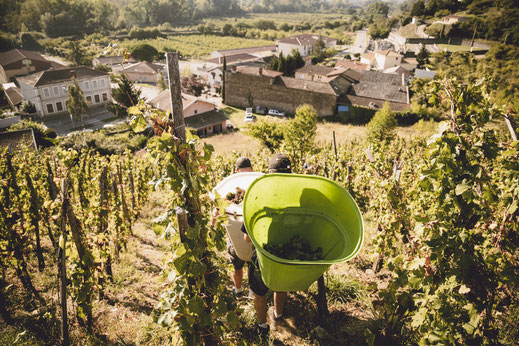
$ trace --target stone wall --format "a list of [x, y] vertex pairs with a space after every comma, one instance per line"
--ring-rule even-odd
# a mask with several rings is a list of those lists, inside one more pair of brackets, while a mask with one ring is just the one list
[[294, 114], [298, 106], [302, 104], [309, 104], [313, 106], [321, 117], [333, 115], [336, 109], [336, 95], [319, 93], [308, 90], [287, 88], [283, 85], [271, 84], [274, 79], [266, 76], [250, 75], [238, 73], [226, 72], [225, 98], [228, 105], [245, 108], [249, 107], [248, 94], [252, 95], [254, 107], [259, 106], [284, 111], [290, 114]]

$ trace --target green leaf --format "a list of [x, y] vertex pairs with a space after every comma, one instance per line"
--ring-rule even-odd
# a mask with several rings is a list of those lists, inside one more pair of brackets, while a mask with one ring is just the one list
[[144, 131], [147, 127], [147, 125], [146, 121], [142, 115], [140, 115], [132, 118], [131, 122], [130, 120], [130, 125], [133, 131], [137, 133]]
[[132, 106], [128, 108], [128, 114], [130, 115], [134, 115], [139, 116], [143, 114], [138, 106]]
[[413, 316], [412, 320], [411, 325], [413, 328], [417, 328], [421, 326], [425, 320], [425, 319], [427, 315], [427, 309], [423, 307], [418, 310], [418, 312]]
[[455, 191], [456, 195], [460, 195], [464, 193], [466, 191], [470, 189], [470, 186], [468, 184], [464, 183], [461, 183], [457, 185]]

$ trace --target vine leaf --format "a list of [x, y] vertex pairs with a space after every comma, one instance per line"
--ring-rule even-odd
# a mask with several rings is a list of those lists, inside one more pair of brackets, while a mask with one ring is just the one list
[[470, 189], [470, 187], [469, 185], [465, 183], [462, 183], [457, 185], [455, 191], [456, 195], [460, 195], [464, 193], [466, 191]]

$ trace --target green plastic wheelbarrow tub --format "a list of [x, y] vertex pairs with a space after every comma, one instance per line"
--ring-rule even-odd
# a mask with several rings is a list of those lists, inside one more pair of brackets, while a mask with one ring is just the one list
[[[275, 291], [304, 291], [326, 271], [332, 264], [344, 262], [354, 257], [362, 247], [364, 228], [361, 213], [355, 201], [347, 191], [332, 180], [317, 176], [289, 174], [268, 174], [255, 180], [249, 187], [244, 198], [244, 224], [256, 250], [262, 278], [267, 287]], [[316, 261], [289, 260], [277, 257], [264, 249], [265, 244], [281, 244], [289, 242], [294, 235], [299, 235], [309, 242], [313, 250], [320, 246], [323, 251], [323, 259]]]

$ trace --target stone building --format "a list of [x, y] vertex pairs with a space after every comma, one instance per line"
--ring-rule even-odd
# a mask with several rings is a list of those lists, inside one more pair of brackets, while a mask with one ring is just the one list
[[226, 74], [226, 103], [230, 105], [244, 108], [252, 106], [259, 106], [284, 111], [293, 115], [300, 104], [309, 104], [313, 106], [321, 117], [348, 112], [351, 106], [357, 106], [374, 109], [380, 108], [385, 101], [390, 102], [393, 110], [404, 110], [410, 107], [409, 102], [409, 90], [401, 76], [374, 71], [356, 71], [349, 69], [332, 71], [319, 81], [286, 77], [275, 71], [265, 70], [261, 68], [248, 67], [244, 68], [236, 68]]

